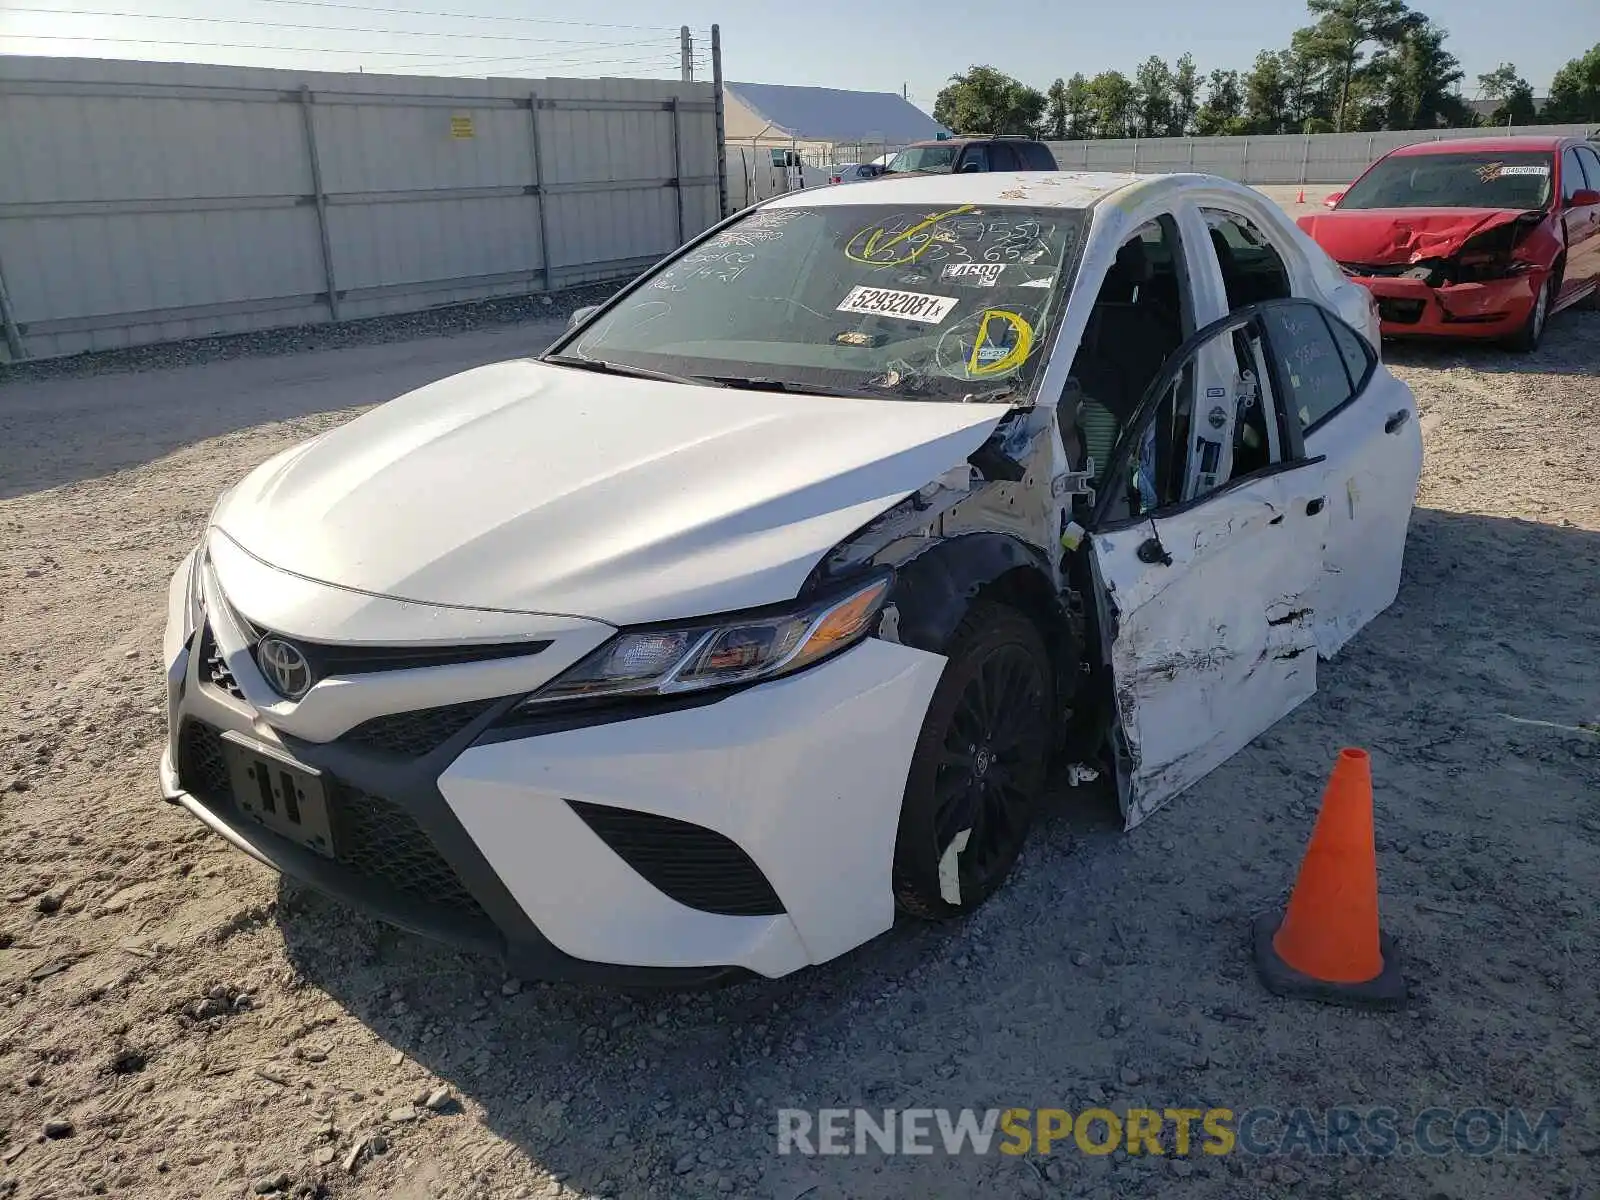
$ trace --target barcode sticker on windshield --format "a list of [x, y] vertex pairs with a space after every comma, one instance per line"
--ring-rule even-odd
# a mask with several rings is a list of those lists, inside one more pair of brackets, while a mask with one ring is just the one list
[[930, 324], [937, 324], [943, 321], [958, 303], [957, 298], [863, 286], [856, 286], [847, 294], [836, 311], [887, 316]]
[[1005, 268], [1005, 264], [991, 263], [963, 262], [945, 265], [941, 275], [942, 280], [959, 281], [974, 286], [995, 287]]
[[1498, 173], [1502, 176], [1548, 176], [1551, 172], [1550, 164], [1535, 164], [1531, 165], [1518, 165], [1503, 167]]

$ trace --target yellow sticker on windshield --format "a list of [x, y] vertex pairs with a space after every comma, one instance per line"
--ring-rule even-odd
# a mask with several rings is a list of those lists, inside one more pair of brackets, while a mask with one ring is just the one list
[[[1027, 358], [1032, 347], [1033, 330], [1026, 320], [1017, 313], [1004, 310], [986, 310], [982, 317], [967, 368], [969, 377], [984, 377], [1003, 373], [1020, 366]], [[1000, 323], [1004, 328], [991, 331], [991, 325]], [[1015, 340], [1012, 345], [1007, 346], [1008, 334]]]

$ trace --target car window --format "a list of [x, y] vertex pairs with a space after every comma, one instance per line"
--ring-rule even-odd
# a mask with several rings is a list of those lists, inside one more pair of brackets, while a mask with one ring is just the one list
[[1338, 204], [1338, 210], [1425, 207], [1458, 207], [1540, 209], [1550, 204], [1553, 155], [1548, 152], [1436, 152], [1392, 155], [1379, 161], [1350, 187]]
[[966, 171], [976, 170], [985, 172], [991, 170], [987, 148], [981, 145], [974, 145], [968, 147], [961, 163], [961, 170]]
[[949, 173], [954, 169], [957, 147], [948, 145], [910, 147], [897, 153], [885, 168], [889, 172], [913, 172], [918, 171], [942, 173]]
[[[1365, 354], [1357, 347], [1340, 347], [1329, 320], [1319, 308], [1309, 304], [1272, 306], [1261, 313], [1288, 411], [1294, 415], [1303, 431], [1309, 431], [1343, 407], [1366, 381], [1369, 369]], [[1352, 349], [1363, 358], [1354, 385], [1348, 363]]]
[[1562, 156], [1562, 191], [1563, 199], [1569, 200], [1579, 191], [1588, 186], [1581, 164], [1575, 149], [1569, 147]]
[[1589, 189], [1600, 190], [1600, 155], [1586, 147], [1577, 147], [1577, 154], [1584, 167]]
[[852, 395], [917, 400], [978, 401], [1027, 395], [1046, 356], [1074, 273], [1089, 213], [1080, 209], [961, 205], [942, 211], [901, 203], [761, 207], [668, 261], [558, 348], [556, 353], [690, 378], [728, 382], [758, 380], [770, 390], [842, 390]]
[[1289, 274], [1281, 256], [1265, 235], [1246, 217], [1229, 211], [1211, 208], [1201, 210], [1210, 231], [1212, 247], [1224, 281], [1230, 311], [1264, 300], [1286, 298], [1292, 295]]
[[1056, 164], [1053, 157], [1048, 148], [1039, 143], [1031, 142], [1025, 144], [1022, 148], [1025, 169], [1052, 171], [1056, 169]]
[[989, 147], [991, 169], [995, 171], [1012, 171], [1019, 170], [1021, 166], [1013, 146], [997, 144]]

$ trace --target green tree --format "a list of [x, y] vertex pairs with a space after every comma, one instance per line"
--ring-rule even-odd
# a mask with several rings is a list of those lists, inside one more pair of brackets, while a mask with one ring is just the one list
[[1426, 22], [1426, 17], [1411, 11], [1403, 0], [1307, 0], [1307, 7], [1318, 20], [1303, 32], [1300, 49], [1310, 57], [1325, 62], [1331, 68], [1337, 82], [1333, 119], [1336, 132], [1349, 128], [1352, 96], [1358, 89], [1369, 51], [1397, 45], [1406, 31]]
[[1089, 130], [1092, 105], [1089, 85], [1085, 76], [1080, 72], [1075, 74], [1066, 82], [1065, 103], [1069, 139], [1083, 139], [1092, 136]]
[[937, 95], [933, 115], [936, 121], [957, 133], [1023, 134], [1037, 135], [1047, 102], [1043, 93], [990, 66], [974, 66], [964, 75], [951, 76], [950, 83]]
[[1068, 119], [1068, 103], [1067, 86], [1065, 80], [1058, 77], [1051, 85], [1047, 92], [1047, 103], [1045, 123], [1046, 136], [1055, 140], [1063, 140], [1067, 139]]
[[1100, 73], [1087, 82], [1088, 104], [1087, 119], [1093, 131], [1089, 136], [1101, 138], [1118, 138], [1128, 136], [1136, 118], [1135, 112], [1137, 95], [1135, 85], [1123, 74], [1114, 70]]
[[1489, 116], [1489, 123], [1498, 126], [1533, 124], [1537, 119], [1533, 88], [1518, 72], [1514, 64], [1502, 63], [1493, 71], [1481, 74], [1477, 78], [1481, 95], [1487, 100], [1495, 102], [1496, 106]]
[[1191, 131], [1199, 106], [1200, 77], [1192, 54], [1187, 52], [1177, 61], [1172, 78], [1172, 110], [1167, 132], [1169, 136], [1184, 136]]
[[1244, 98], [1239, 72], [1232, 70], [1213, 70], [1207, 79], [1206, 98], [1196, 114], [1195, 131], [1199, 136], [1220, 136], [1237, 132], [1242, 118]]
[[1288, 80], [1284, 67], [1284, 53], [1264, 50], [1259, 52], [1252, 69], [1244, 79], [1243, 121], [1246, 131], [1253, 134], [1271, 134], [1285, 131], [1285, 116], [1288, 97]]
[[1554, 123], [1571, 123], [1600, 121], [1600, 44], [1596, 44], [1585, 54], [1568, 62], [1556, 74], [1551, 85], [1547, 104], [1541, 116], [1543, 121]]
[[1386, 127], [1390, 129], [1430, 129], [1445, 125], [1472, 124], [1471, 111], [1462, 99], [1457, 87], [1464, 77], [1458, 59], [1443, 48], [1446, 32], [1430, 21], [1406, 29], [1393, 50], [1381, 52], [1374, 64], [1374, 70], [1384, 78], [1387, 94]]
[[1150, 56], [1137, 70], [1134, 84], [1136, 93], [1137, 137], [1156, 137], [1166, 134], [1172, 117], [1174, 79], [1170, 69], [1164, 60], [1157, 56]]

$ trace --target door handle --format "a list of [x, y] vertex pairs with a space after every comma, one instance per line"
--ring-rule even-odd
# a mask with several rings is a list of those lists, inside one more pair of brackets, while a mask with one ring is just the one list
[[1386, 421], [1384, 428], [1386, 434], [1395, 434], [1406, 424], [1410, 417], [1410, 410], [1400, 410], [1390, 415]]
[[1325, 505], [1325, 497], [1317, 497], [1307, 502], [1305, 511], [1308, 516], [1313, 516], [1319, 514], [1323, 509]]

